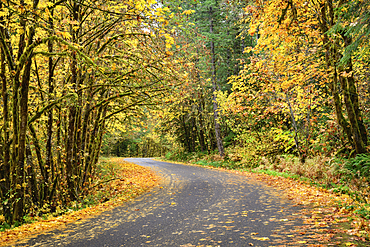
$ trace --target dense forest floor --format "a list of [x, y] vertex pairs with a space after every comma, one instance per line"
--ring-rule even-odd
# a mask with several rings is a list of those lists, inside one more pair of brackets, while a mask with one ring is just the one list
[[34, 235], [47, 232], [57, 228], [65, 228], [67, 224], [77, 222], [86, 218], [97, 215], [105, 211], [109, 210], [146, 192], [156, 185], [157, 185], [160, 179], [154, 172], [147, 168], [123, 161], [123, 158], [102, 158], [99, 163], [98, 179], [94, 184], [88, 197], [84, 198], [79, 201], [72, 203], [71, 207], [60, 211], [39, 216], [27, 215], [27, 223], [15, 228], [5, 230], [0, 232], [0, 246], [11, 245], [12, 242]]

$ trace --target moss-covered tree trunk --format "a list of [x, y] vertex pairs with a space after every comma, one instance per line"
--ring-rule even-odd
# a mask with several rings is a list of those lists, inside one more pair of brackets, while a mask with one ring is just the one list
[[[328, 0], [321, 4], [320, 7], [319, 23], [325, 46], [325, 56], [328, 74], [330, 75], [329, 86], [333, 99], [333, 107], [334, 107], [338, 123], [343, 129], [343, 133], [357, 154], [366, 152], [367, 138], [367, 133], [362, 118], [362, 114], [359, 105], [359, 100], [355, 82], [352, 60], [350, 59], [344, 64], [340, 64], [340, 61], [343, 55], [339, 49], [339, 47], [347, 47], [352, 43], [352, 39], [343, 32], [338, 33], [335, 38], [329, 38], [328, 32], [331, 27], [333, 27], [336, 21], [336, 16], [334, 10], [334, 3], [332, 0]], [[345, 107], [345, 113], [343, 107], [343, 102]]]

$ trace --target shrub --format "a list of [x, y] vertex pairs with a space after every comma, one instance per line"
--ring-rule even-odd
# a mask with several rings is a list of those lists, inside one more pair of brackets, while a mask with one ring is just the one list
[[345, 162], [344, 167], [345, 171], [344, 175], [348, 182], [352, 184], [356, 188], [354, 188], [358, 193], [358, 199], [362, 199], [364, 202], [368, 202], [368, 200], [370, 193], [369, 189], [370, 183], [370, 154], [359, 154], [354, 158], [352, 158]]

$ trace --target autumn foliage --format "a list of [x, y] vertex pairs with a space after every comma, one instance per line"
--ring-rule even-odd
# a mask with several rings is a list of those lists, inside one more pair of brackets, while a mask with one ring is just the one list
[[[218, 160], [231, 161], [233, 167], [249, 168], [264, 165], [266, 160], [277, 165], [285, 157], [296, 157], [303, 168], [313, 160], [320, 160], [331, 169], [332, 160], [359, 156], [367, 161], [369, 118], [369, 11], [369, 2], [360, 0], [350, 1], [328, 0], [208, 1], [120, 1], [20, 1], [2, 2], [0, 6], [0, 76], [2, 91], [0, 109], [0, 149], [1, 213], [8, 223], [21, 222], [28, 212], [46, 207], [53, 211], [60, 205], [66, 206], [88, 195], [87, 190], [96, 179], [96, 166], [101, 150], [107, 155], [128, 156], [166, 156], [171, 159], [196, 157], [208, 154]], [[358, 181], [367, 176], [357, 165], [336, 163], [339, 173], [350, 175]]]
[[[350, 19], [345, 21], [341, 17], [347, 10], [349, 4], [342, 1], [274, 1], [262, 2], [256, 1], [255, 4], [246, 6], [245, 10], [250, 21], [249, 35], [258, 36], [257, 45], [244, 51], [253, 54], [250, 60], [239, 74], [231, 77], [233, 92], [225, 100], [225, 110], [239, 119], [245, 119], [250, 127], [235, 125], [242, 129], [249, 129], [248, 138], [254, 138], [256, 145], [268, 145], [261, 148], [269, 153], [279, 153], [294, 150], [303, 162], [305, 157], [340, 152], [345, 152], [349, 154], [366, 152], [367, 138], [367, 133], [364, 121], [367, 112], [365, 102], [367, 91], [362, 89], [367, 82], [362, 69], [363, 59], [353, 56], [357, 51], [346, 50], [356, 39], [356, 35], [351, 33], [347, 25], [354, 21]], [[257, 138], [268, 140], [266, 144]]]
[[28, 212], [46, 207], [53, 211], [85, 196], [94, 179], [103, 136], [108, 126], [114, 124], [112, 120], [126, 120], [134, 118], [139, 108], [144, 105], [154, 104], [154, 100], [165, 92], [168, 80], [174, 80], [178, 75], [169, 62], [171, 55], [169, 51], [174, 41], [165, 29], [167, 9], [153, 8], [155, 1], [27, 1], [22, 0], [0, 3], [0, 44], [1, 62], [0, 73], [2, 89], [0, 109], [0, 147], [1, 213], [9, 224], [22, 221]]
[[[169, 159], [197, 161], [232, 168], [250, 168], [272, 169], [310, 178], [329, 188], [336, 187], [338, 192], [350, 194], [365, 202], [369, 202], [368, 183], [368, 144], [369, 114], [368, 79], [369, 35], [368, 22], [370, 18], [368, 1], [339, 1], [331, 0], [309, 1], [281, 0], [257, 1], [210, 1], [171, 1], [167, 3], [174, 16], [183, 16], [168, 24], [180, 26], [174, 39], [178, 47], [173, 50], [187, 76], [179, 86], [175, 87], [152, 114], [151, 123], [153, 127], [151, 131], [169, 150], [165, 156]], [[226, 148], [225, 155], [220, 152], [217, 143], [220, 138]], [[216, 137], [216, 122], [220, 125], [221, 138]], [[186, 16], [181, 15], [184, 9], [189, 9]], [[214, 123], [216, 111], [218, 119]]]
[[[151, 140], [166, 147], [156, 154], [163, 155], [163, 150], [168, 150], [167, 157], [178, 158], [206, 153], [212, 155], [216, 149], [221, 157], [241, 162], [243, 167], [259, 167], [263, 158], [275, 160], [284, 155], [295, 155], [303, 164], [307, 159], [318, 157], [349, 158], [368, 151], [369, 104], [368, 97], [368, 58], [369, 54], [368, 37], [369, 4], [365, 1], [339, 1], [331, 0], [309, 1], [279, 0], [239, 2], [241, 1], [205, 1], [174, 1], [162, 2], [168, 10], [168, 22], [175, 45], [171, 49], [173, 64], [177, 64], [178, 73], [185, 76], [179, 81], [172, 81], [169, 93], [159, 101], [154, 111], [148, 111], [147, 123], [152, 127], [147, 133]], [[226, 146], [226, 155], [222, 151], [221, 146]]]

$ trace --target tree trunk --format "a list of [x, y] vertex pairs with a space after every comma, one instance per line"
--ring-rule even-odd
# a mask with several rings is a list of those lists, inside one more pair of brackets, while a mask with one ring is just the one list
[[191, 135], [191, 151], [194, 152], [196, 151], [196, 144], [198, 130], [197, 132], [197, 126], [195, 121], [195, 117], [193, 115], [191, 118], [191, 133], [190, 131]]
[[[77, 127], [78, 115], [77, 102], [73, 102], [69, 108], [68, 125], [67, 130], [66, 153], [66, 170], [68, 191], [69, 199], [72, 201], [77, 199], [78, 188], [77, 180], [76, 161], [76, 151], [77, 153], [75, 142], [76, 144], [77, 131], [78, 131]], [[78, 84], [77, 56], [76, 51], [72, 51], [71, 58], [70, 66], [71, 70], [71, 84], [75, 93], [77, 93], [79, 87]], [[73, 5], [71, 9], [71, 17], [73, 21], [79, 21], [79, 16], [80, 6], [78, 2], [73, 2]], [[78, 43], [78, 34], [79, 30], [74, 30], [72, 27], [70, 31], [73, 43]]]
[[69, 199], [72, 201], [76, 199], [75, 186], [75, 170], [74, 172], [75, 163], [73, 159], [74, 155], [73, 154], [74, 150], [75, 132], [76, 107], [73, 105], [74, 106], [70, 106], [69, 112], [68, 123], [67, 133], [66, 152], [66, 175], [68, 190]]
[[[366, 152], [367, 138], [366, 128], [363, 123], [361, 113], [359, 106], [358, 96], [353, 75], [353, 68], [351, 59], [344, 65], [339, 65], [339, 61], [343, 57], [337, 47], [341, 47], [342, 45], [339, 40], [340, 36], [335, 37], [332, 42], [329, 38], [327, 32], [335, 24], [335, 14], [333, 8], [333, 3], [331, 0], [327, 0], [326, 3], [322, 3], [320, 6], [321, 10], [319, 18], [320, 28], [323, 35], [323, 41], [326, 52], [325, 56], [328, 73], [332, 75], [329, 84], [330, 89], [333, 96], [333, 102], [338, 123], [342, 128], [349, 142], [357, 154]], [[346, 111], [348, 118], [348, 122], [343, 115], [343, 107], [338, 88], [338, 84], [340, 85], [343, 96], [344, 103], [346, 107]], [[352, 43], [352, 39], [343, 33], [340, 34], [346, 48], [348, 46]]]
[[[25, 66], [22, 77], [20, 93], [20, 118], [19, 131], [18, 154], [18, 159], [16, 171], [16, 195], [17, 199], [15, 201], [13, 215], [13, 221], [23, 221], [24, 209], [23, 204], [24, 206], [25, 181], [26, 183], [24, 166], [25, 168], [26, 142], [26, 136], [28, 124], [28, 97], [30, 76], [32, 61], [32, 52], [28, 57]], [[28, 45], [32, 44], [35, 32], [33, 27], [29, 27], [29, 36]]]
[[[44, 192], [45, 198], [48, 197], [51, 202], [51, 200], [49, 188], [51, 183], [54, 179], [55, 175], [55, 169], [52, 154], [52, 148], [53, 126], [53, 109], [50, 109], [48, 114], [47, 127], [47, 131], [46, 152], [45, 165], [46, 171], [44, 181], [45, 179], [45, 188]], [[53, 98], [52, 95], [54, 91], [54, 66], [53, 57], [49, 57], [48, 62], [48, 99], [50, 102]], [[52, 35], [53, 25], [53, 19], [49, 17], [49, 27], [51, 31], [49, 33], [50, 37]], [[53, 41], [48, 41], [48, 52], [53, 53]], [[47, 171], [51, 171], [51, 181], [49, 181], [49, 172]], [[53, 15], [53, 10], [51, 10], [51, 15]]]
[[81, 147], [80, 153], [81, 152], [83, 163], [82, 161], [81, 168], [83, 169], [83, 173], [82, 177], [81, 186], [84, 187], [86, 182], [87, 182], [87, 169], [88, 165], [87, 165], [89, 153], [87, 152], [86, 151], [87, 144], [89, 139], [88, 128], [89, 121], [91, 109], [90, 102], [92, 98], [92, 94], [91, 89], [88, 93], [87, 102], [83, 116], [83, 123], [81, 136], [82, 140]]
[[[363, 122], [362, 117], [361, 111], [359, 107], [359, 102], [358, 95], [355, 83], [352, 61], [351, 57], [346, 64], [346, 68], [344, 70], [347, 76], [342, 76], [343, 74], [339, 72], [339, 80], [343, 91], [346, 108], [348, 114], [348, 118], [350, 122], [354, 143], [355, 143], [356, 153], [366, 153], [366, 146], [368, 142], [367, 137], [367, 133], [366, 128]], [[352, 41], [351, 37], [342, 34], [343, 39], [346, 47], [351, 45]]]
[[300, 159], [301, 163], [305, 163], [305, 155], [302, 155], [301, 149], [299, 144], [298, 133], [298, 127], [295, 119], [295, 115], [293, 109], [291, 105], [289, 96], [289, 92], [286, 92], [286, 101], [288, 105], [289, 110], [291, 118], [293, 130], [294, 130], [294, 139], [296, 148]]
[[38, 206], [40, 201], [39, 198], [39, 192], [37, 184], [36, 176], [34, 168], [34, 165], [32, 161], [32, 154], [31, 149], [29, 144], [27, 144], [26, 148], [26, 152], [27, 170], [27, 174], [29, 182], [30, 192], [31, 198], [33, 203]]
[[191, 152], [190, 135], [188, 129], [186, 125], [185, 118], [185, 116], [181, 116], [180, 119], [181, 117], [181, 124], [183, 125], [184, 135], [184, 141], [186, 148], [186, 150], [187, 152]]
[[[219, 114], [217, 101], [216, 96], [217, 89], [216, 78], [216, 68], [215, 53], [214, 42], [212, 38], [211, 39], [210, 43], [211, 49], [211, 53], [212, 59], [211, 57], [212, 73], [212, 98], [213, 102], [214, 120], [215, 130], [216, 142], [219, 153], [219, 154], [222, 158], [224, 155], [224, 150], [223, 141], [221, 135], [221, 129], [219, 121]], [[210, 33], [213, 34], [213, 8], [209, 6], [210, 24]]]
[[198, 107], [199, 117], [198, 115], [199, 121], [199, 140], [202, 153], [203, 152], [207, 150], [206, 147], [205, 143], [205, 139], [203, 119], [202, 108], [200, 103], [199, 103]]
[[[3, 113], [2, 111], [3, 117], [3, 140], [1, 149], [2, 153], [2, 165], [0, 168], [0, 177], [1, 183], [0, 181], [2, 203], [3, 211], [6, 218], [10, 218], [10, 209], [9, 204], [5, 203], [5, 198], [9, 198], [7, 194], [10, 188], [10, 144], [9, 137], [10, 139], [9, 127], [10, 129], [9, 122], [10, 121], [9, 114], [9, 103], [8, 84], [7, 86], [8, 81], [6, 77], [6, 65], [5, 67], [6, 61], [4, 47], [1, 52], [1, 61], [0, 70], [1, 68], [0, 74], [2, 85], [2, 95]], [[3, 34], [1, 35], [5, 37], [3, 28], [0, 28], [0, 32]]]

